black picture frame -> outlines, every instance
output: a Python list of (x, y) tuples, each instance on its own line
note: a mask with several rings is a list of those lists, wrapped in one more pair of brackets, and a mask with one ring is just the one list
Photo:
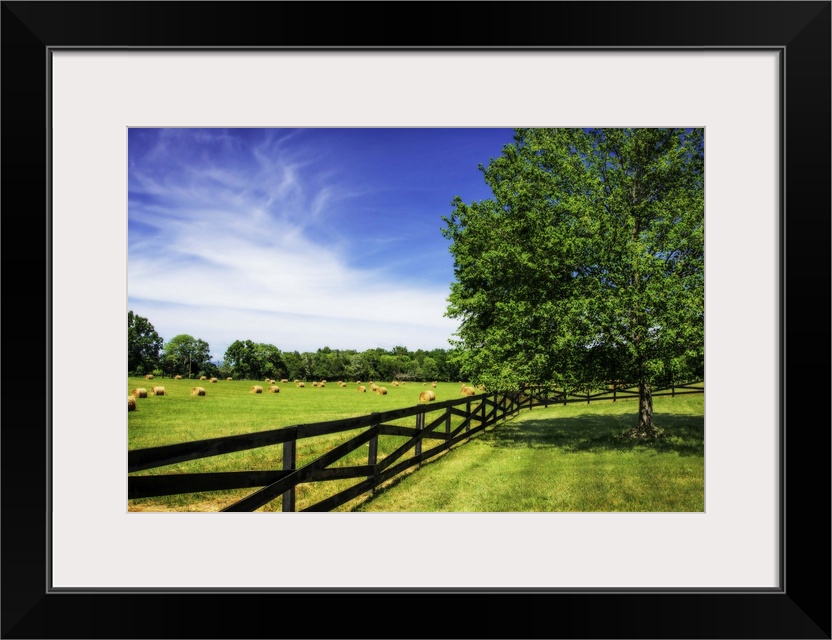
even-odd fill
[[(2, 155), (3, 299), (6, 304), (2, 318), (5, 420), (0, 435), (2, 462), (2, 610), (2, 638), (407, 638), (411, 637), (594, 638), (830, 638), (830, 431), (829, 426), (830, 278), (830, 2), (397, 2), (9, 2), (1, 6)], [(49, 587), (49, 429), (51, 410), (44, 374), (51, 360), (49, 251), (50, 210), (49, 89), (50, 50), (71, 49), (179, 48), (199, 50), (214, 48), (462, 48), (470, 50), (544, 48), (700, 49), (705, 50), (770, 49), (779, 51), (784, 88), (781, 98), (782, 266), (780, 418), (781, 432), (781, 586), (774, 590), (597, 591), (592, 589), (560, 592), (364, 591), (153, 593), (53, 593)], [(757, 394), (752, 381), (737, 381), (745, 394)], [(404, 568), (413, 558), (405, 549), (398, 560)]]

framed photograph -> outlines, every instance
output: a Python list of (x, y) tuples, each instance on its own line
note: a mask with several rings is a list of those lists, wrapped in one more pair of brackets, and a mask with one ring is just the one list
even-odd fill
[[(828, 427), (829, 305), (803, 299), (828, 295), (830, 230), (830, 2), (295, 3), (17, 2), (2, 2), (3, 190), (6, 248), (5, 379), (6, 421), (3, 429), (2, 630), (3, 638), (340, 637), (830, 638), (830, 431)], [(127, 299), (128, 131), (140, 128), (510, 128), (523, 127), (701, 127), (705, 130), (706, 338), (706, 508), (702, 513), (291, 514), (173, 513), (128, 514), (126, 504), (123, 317)], [(362, 621), (380, 605), (403, 616), (400, 626)], [(444, 626), (447, 613), (465, 607), (466, 621)]]

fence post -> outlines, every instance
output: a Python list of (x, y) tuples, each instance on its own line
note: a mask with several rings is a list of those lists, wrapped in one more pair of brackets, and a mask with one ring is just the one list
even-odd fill
[[(378, 440), (378, 433), (372, 437), (369, 443), (368, 458), (368, 466), (376, 467), (377, 462)], [(377, 488), (377, 483), (374, 483), (372, 490), (372, 494), (375, 495)], [(376, 427), (378, 423), (375, 422), (369, 427), (372, 428)], [(377, 412), (373, 412), (371, 415), (377, 414)]]
[[(425, 414), (423, 409), (420, 412), (416, 414), (416, 427), (417, 431), (421, 432), (424, 428), (425, 420)], [(421, 455), (422, 451), (422, 439), (423, 438), (419, 437), (416, 442), (415, 449), (415, 455), (417, 456)], [(419, 466), (421, 466), (421, 461), (419, 461)]]
[(451, 408), (446, 406), (445, 415), (445, 430), (446, 434), (450, 434), (451, 430)]
[(469, 398), (466, 402), (466, 419), (465, 432), (468, 432), (470, 429), (470, 422), (472, 417), (471, 414), (471, 402)]
[(672, 397), (675, 397), (675, 382), (673, 382), (672, 385)]
[[(296, 469), (296, 441), (294, 439), (283, 443), (283, 471), (292, 471)], [(282, 512), (294, 512), (296, 509), (296, 488), (293, 487), (282, 494)]]

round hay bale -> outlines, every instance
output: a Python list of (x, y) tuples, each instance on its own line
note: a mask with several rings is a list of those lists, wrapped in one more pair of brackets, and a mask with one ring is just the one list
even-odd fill
[(399, 383), (395, 381), (393, 381), (392, 384), (393, 387), (398, 387), (399, 385)]
[(148, 394), (147, 395), (147, 390), (144, 388), (135, 388), (131, 390), (131, 395), (137, 398), (146, 398)]
[(152, 380), (153, 378), (153, 374), (147, 374), (143, 377), (148, 380)]
[(325, 387), (326, 385), (324, 381), (323, 381), (321, 382), (320, 382), (318, 386), (321, 388)]
[(281, 379), (281, 384), (285, 384), (288, 383), (288, 379)]
[(128, 395), (128, 411), (132, 411), (136, 410), (137, 406), (135, 397), (131, 395)]
[(215, 377), (212, 377), (210, 380), (211, 383), (217, 383), (218, 381), (219, 380)]
[(205, 388), (201, 387), (194, 387), (191, 391), (191, 395), (198, 396), (205, 396), (206, 392)]
[(226, 378), (226, 381), (231, 381), (234, 379), (230, 376)]
[(432, 382), (431, 386), (432, 388), (436, 388), (437, 387), (437, 383), (435, 381), (433, 382)]
[(485, 391), (485, 386), (483, 385), (479, 385), (478, 384), (477, 389), (481, 391)]
[(461, 394), (465, 396), (472, 396), (476, 394), (476, 390), (472, 387), (468, 386), (463, 386), (461, 390)]
[(154, 386), (151, 390), (151, 394), (155, 396), (162, 396), (166, 395), (166, 391), (164, 387), (162, 386)]
[(388, 392), (388, 390), (384, 387), (377, 387), (375, 391), (380, 395), (386, 395)]
[(263, 392), (263, 387), (259, 385), (253, 385), (250, 390), (251, 393), (260, 394)]
[(426, 390), (421, 392), (419, 398), (419, 402), (426, 402), (435, 401), (436, 397), (435, 393), (431, 390)]
[(366, 391), (366, 387), (362, 385), (357, 387), (357, 391), (361, 393), (365, 393)]
[(305, 383), (303, 382), (298, 382), (296, 383), (298, 388), (303, 388), (305, 387)]
[(376, 390), (380, 388), (374, 383), (370, 383), (370, 385), (369, 387), (371, 391), (378, 391)]
[(278, 393), (280, 392), (280, 388), (279, 387), (274, 385), (270, 385), (268, 391), (271, 393)]
[(200, 376), (199, 380), (203, 381), (207, 380), (207, 376)]
[(182, 378), (182, 376), (177, 374), (177, 375), (174, 376), (174, 379), (177, 380), (181, 380)]

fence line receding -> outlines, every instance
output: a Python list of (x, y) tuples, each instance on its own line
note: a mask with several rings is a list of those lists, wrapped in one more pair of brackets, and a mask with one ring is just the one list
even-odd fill
[[(339, 420), (283, 427), (271, 430), (128, 451), (128, 473), (132, 474), (173, 464), (282, 444), (282, 468), (278, 470), (260, 470), (163, 474), (157, 475), (128, 475), (128, 499), (134, 499), (223, 490), (254, 489), (252, 493), (220, 510), (229, 512), (254, 511), (280, 497), (282, 511), (296, 511), (298, 486), (307, 483), (333, 483), (339, 487), (334, 493), (305, 507), (300, 511), (330, 511), (376, 489), (381, 485), (522, 410), (570, 403), (639, 398), (638, 386), (612, 385), (607, 389), (592, 393), (567, 392), (548, 387), (529, 387), (519, 391), (493, 392)], [(299, 465), (298, 443), (327, 438), (335, 444), (312, 460)], [(652, 390), (652, 396), (704, 393), (704, 384), (700, 381)], [(342, 433), (346, 439), (332, 437)], [(349, 486), (340, 488), (348, 480)]]

